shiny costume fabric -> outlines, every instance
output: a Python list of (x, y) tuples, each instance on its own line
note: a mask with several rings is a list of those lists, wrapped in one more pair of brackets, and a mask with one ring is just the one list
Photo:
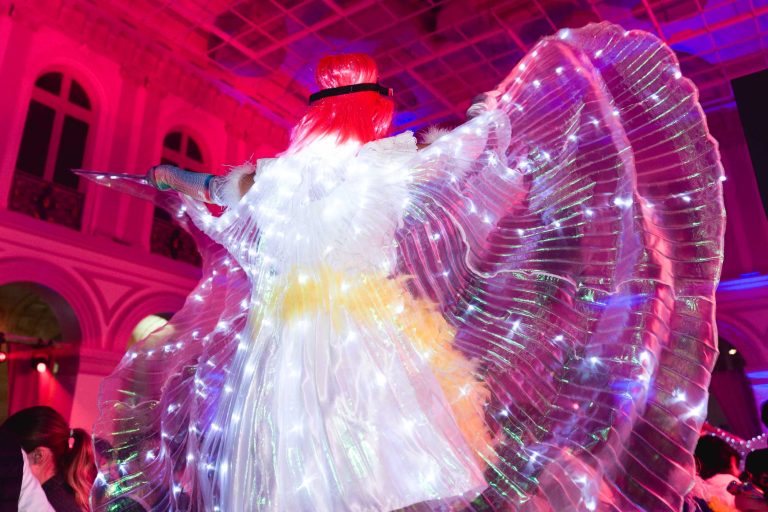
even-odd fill
[[(418, 152), (410, 133), (358, 147), (319, 140), (298, 152), (258, 163), (253, 188), (218, 219), (200, 203), (114, 180), (100, 180), (168, 207), (197, 238), (204, 258), (203, 279), (170, 323), (131, 349), (101, 389), (101, 415), (94, 433), (111, 441), (120, 476), (101, 468), (111, 496), (133, 495), (161, 510), (395, 510), (604, 510), (679, 510), (694, 478), (692, 452), (706, 408), (710, 371), (717, 357), (713, 299), (721, 265), (724, 219), (719, 158), (691, 82), (682, 77), (673, 53), (650, 34), (604, 24), (563, 31), (538, 43), (488, 99), (488, 110)], [(108, 500), (95, 510), (110, 510)]]

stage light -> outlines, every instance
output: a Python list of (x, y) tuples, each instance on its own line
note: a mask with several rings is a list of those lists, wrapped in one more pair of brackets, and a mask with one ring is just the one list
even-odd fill
[(737, 349), (733, 348), (732, 348), (728, 350), (728, 354), (733, 356), (734, 355), (737, 353)]
[(31, 363), (32, 361), (32, 367), (39, 373), (44, 374), (48, 369), (49, 363), (47, 359), (43, 357), (33, 357)]
[(8, 355), (6, 351), (4, 349), (0, 349), (0, 363), (3, 362), (4, 362), (8, 359)]

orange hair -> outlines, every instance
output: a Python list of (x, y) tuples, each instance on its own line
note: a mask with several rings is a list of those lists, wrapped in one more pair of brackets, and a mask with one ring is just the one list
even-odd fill
[[(293, 130), (290, 149), (298, 149), (318, 138), (324, 136), (335, 137), (337, 143), (357, 141), (363, 144), (386, 136), (390, 130), (394, 111), (394, 105), (391, 99), (371, 90), (323, 98), (316, 101), (309, 106), (306, 113)], [(344, 54), (324, 57), (319, 61), (315, 75), (317, 84), (323, 89), (332, 88), (363, 83), (376, 83), (378, 79), (378, 72), (376, 64), (370, 56), (363, 54)]]

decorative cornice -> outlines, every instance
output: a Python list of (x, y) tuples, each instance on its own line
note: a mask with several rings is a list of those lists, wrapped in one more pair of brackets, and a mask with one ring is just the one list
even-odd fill
[(102, 376), (109, 375), (115, 368), (122, 358), (123, 354), (117, 352), (102, 350), (86, 347), (81, 347), (79, 351), (79, 366), (78, 373)]
[[(84, 233), (33, 218), (15, 212), (0, 210), (0, 241), (8, 241), (7, 245), (0, 243), (6, 254), (26, 253), (37, 250), (43, 245), (52, 253), (61, 248), (66, 248), (67, 256), (76, 264), (90, 264), (97, 262), (117, 268), (123, 273), (134, 275), (145, 275), (148, 268), (153, 269), (153, 279), (165, 286), (187, 288), (193, 286), (199, 278), (200, 272), (198, 268), (149, 253), (138, 247), (126, 246), (105, 238)], [(159, 276), (165, 277), (158, 281)]]
[(277, 145), (287, 141), (289, 126), (287, 122), (250, 98), (243, 95), (228, 94), (229, 86), (223, 83), (214, 75), (202, 68), (206, 63), (194, 64), (175, 54), (172, 49), (139, 33), (136, 29), (125, 23), (116, 22), (90, 4), (79, 0), (62, 1), (50, 0), (40, 0), (15, 4), (12, 17), (30, 28), (37, 28), (41, 25), (48, 26), (82, 43), (95, 52), (103, 55), (120, 65), (123, 77), (155, 93), (176, 96), (223, 119), (228, 125), (237, 127), (235, 132), (250, 137), (252, 141), (263, 140), (267, 131)]
[(125, 302), (135, 295), (141, 292), (143, 288), (141, 284), (135, 279), (125, 279), (106, 272), (101, 272), (85, 267), (78, 267), (77, 271), (83, 279), (93, 291), (106, 320), (110, 321)]

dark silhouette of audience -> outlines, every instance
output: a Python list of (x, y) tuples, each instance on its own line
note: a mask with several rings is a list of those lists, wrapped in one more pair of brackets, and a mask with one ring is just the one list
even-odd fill
[(705, 435), (699, 439), (694, 454), (699, 479), (692, 493), (693, 499), (701, 511), (718, 510), (735, 510), (735, 496), (728, 491), (728, 486), (734, 481), (738, 482), (740, 456), (738, 452), (724, 440), (714, 435)]
[(768, 449), (761, 449), (750, 452), (747, 456), (745, 463), (745, 469), (741, 477), (743, 484), (736, 486), (732, 486), (730, 490), (735, 494), (735, 507), (741, 512), (768, 512), (768, 501), (765, 497), (768, 486)]

